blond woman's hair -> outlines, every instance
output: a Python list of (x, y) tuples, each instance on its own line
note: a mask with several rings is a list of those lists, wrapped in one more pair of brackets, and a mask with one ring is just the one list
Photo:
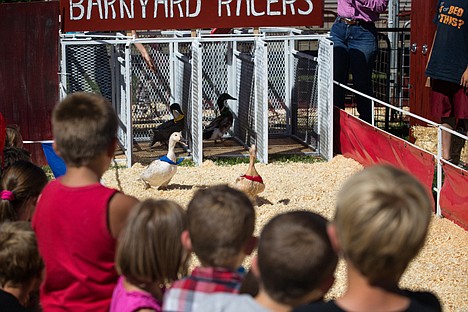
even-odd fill
[(107, 99), (99, 95), (82, 92), (80, 92), (69, 95), (54, 108), (52, 116), (52, 126), (55, 143), (60, 155), (68, 166), (78, 167), (87, 165), (98, 156), (105, 152), (116, 138), (118, 123), (118, 118), (113, 108)]
[(161, 200), (147, 199), (136, 206), (131, 213), (124, 229), (119, 238), (116, 256), (116, 267), (119, 274), (123, 275), (133, 284), (142, 288), (149, 288), (156, 283), (163, 285), (169, 284), (183, 276), (187, 275), (188, 257), (181, 243), (181, 233), (187, 229), (187, 221), (185, 212), (179, 204), (169, 200)]
[(21, 221), (15, 222), (6, 222), (0, 225), (0, 286), (3, 287), (8, 284), (11, 286), (16, 287), (27, 285), (35, 278), (40, 278), (44, 267), (43, 261), (40, 255), (35, 234), (29, 222)]
[(397, 283), (410, 262), (418, 253), (424, 244), (427, 234), (431, 216), (432, 203), (425, 188), (412, 175), (388, 165), (380, 165), (365, 169), (350, 178), (345, 184), (338, 195), (336, 211), (334, 220), (338, 240), (345, 258), (362, 274), (366, 277), (371, 285), (386, 283)]

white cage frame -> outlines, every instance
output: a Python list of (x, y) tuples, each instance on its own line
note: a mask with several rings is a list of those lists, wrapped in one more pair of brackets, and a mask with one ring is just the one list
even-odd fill
[[(253, 126), (250, 133), (251, 143), (257, 144), (257, 158), (264, 163), (268, 163), (269, 118), (268, 112), (269, 94), (268, 74), (269, 42), (276, 40), (284, 41), (284, 76), (285, 96), (284, 100), (286, 112), (288, 134), (291, 134), (291, 97), (294, 87), (295, 58), (303, 55), (294, 48), (296, 42), (303, 40), (318, 41), (318, 56), (305, 56), (317, 64), (317, 99), (310, 99), (317, 102), (318, 124), (313, 126), (318, 135), (315, 153), (329, 161), (333, 156), (333, 45), (326, 35), (298, 35), (294, 32), (281, 29), (287, 35), (272, 35), (264, 31), (260, 35), (242, 34), (215, 36), (209, 36), (200, 31), (196, 37), (189, 37), (183, 32), (174, 32), (164, 38), (135, 38), (119, 35), (112, 38), (108, 36), (61, 35), (61, 61), (60, 98), (64, 97), (70, 92), (68, 79), (70, 75), (67, 66), (67, 48), (73, 46), (105, 45), (109, 47), (112, 85), (112, 101), (119, 116), (119, 127), (118, 138), (121, 147), (126, 156), (128, 168), (132, 165), (132, 153), (134, 137), (132, 119), (132, 64), (131, 47), (136, 43), (170, 43), (170, 76), (171, 100), (181, 101), (181, 88), (178, 83), (179, 58), (178, 43), (191, 44), (191, 57), (190, 100), (187, 107), (190, 111), (189, 140), (193, 161), (200, 166), (203, 160), (203, 70), (202, 65), (203, 45), (216, 42), (230, 42), (232, 46), (232, 59), (238, 57), (237, 45), (243, 42), (253, 43), (252, 63), (254, 67), (253, 74)], [(228, 81), (235, 81), (239, 79), (237, 65), (234, 61), (228, 69)], [(228, 93), (237, 95), (237, 83), (229, 83)], [(230, 104), (235, 116), (239, 104)], [(243, 145), (247, 145), (244, 140)]]

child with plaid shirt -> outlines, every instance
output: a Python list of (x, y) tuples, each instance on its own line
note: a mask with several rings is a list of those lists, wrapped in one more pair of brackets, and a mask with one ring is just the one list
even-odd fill
[(240, 295), (230, 294), (214, 294), (198, 305), (195, 312), (217, 311), (230, 312), (246, 312), (291, 311), (294, 307), (311, 302), (321, 302), (323, 297), (332, 285), (334, 281), (333, 276), (338, 260), (327, 234), (327, 220), (320, 215), (307, 211), (293, 211), (276, 216), (265, 225), (260, 236), (258, 248), (258, 255), (252, 261), (251, 271), (256, 277), (259, 283), (259, 291), (255, 298), (247, 294)]
[(194, 251), (201, 263), (201, 267), (195, 268), (190, 276), (174, 283), (164, 296), (163, 305), (163, 311), (191, 311), (211, 293), (238, 293), (244, 276), (243, 271), (238, 269), (245, 257), (252, 252), (256, 244), (256, 239), (252, 236), (255, 224), (255, 211), (249, 198), (242, 192), (224, 185), (220, 185), (197, 191), (188, 206), (187, 214), (188, 218), (188, 230), (183, 232), (181, 238), (186, 249)]

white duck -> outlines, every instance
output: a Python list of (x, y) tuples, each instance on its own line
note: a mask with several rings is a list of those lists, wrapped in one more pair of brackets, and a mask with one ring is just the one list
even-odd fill
[(174, 150), (176, 143), (182, 141), (182, 136), (181, 132), (175, 132), (170, 135), (169, 141), (169, 146), (167, 155), (155, 160), (141, 173), (140, 178), (144, 183), (147, 188), (152, 187), (161, 189), (165, 189), (177, 171), (177, 166), (184, 159), (180, 159), (178, 162)]
[(240, 190), (247, 194), (250, 198), (254, 200), (258, 194), (264, 191), (265, 185), (262, 178), (258, 173), (255, 167), (256, 153), (256, 145), (251, 145), (249, 152), (250, 156), (250, 160), (248, 169), (244, 175), (238, 177), (235, 183), (235, 187)]

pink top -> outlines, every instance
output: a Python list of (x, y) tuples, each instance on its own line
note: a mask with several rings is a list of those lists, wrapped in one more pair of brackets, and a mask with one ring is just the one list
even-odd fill
[(372, 22), (378, 20), (380, 14), (386, 11), (389, 0), (338, 0), (338, 7), (337, 11), (339, 16), (342, 17), (356, 19), (360, 19), (368, 22)]
[(72, 187), (64, 186), (59, 179), (50, 182), (44, 189), (38, 203), (32, 222), (33, 227), (36, 233), (39, 249), (45, 263), (46, 274), (40, 293), (40, 300), (45, 312), (54, 311), (108, 311), (113, 290), (118, 279), (114, 264), (116, 241), (111, 235), (108, 228), (108, 202), (117, 191), (106, 187), (98, 183), (83, 187)]
[(123, 277), (120, 277), (118, 282), (114, 290), (111, 303), (110, 312), (132, 312), (137, 311), (141, 309), (151, 309), (157, 312), (161, 312), (162, 303), (152, 296), (150, 293), (142, 291), (127, 291), (123, 284)]

